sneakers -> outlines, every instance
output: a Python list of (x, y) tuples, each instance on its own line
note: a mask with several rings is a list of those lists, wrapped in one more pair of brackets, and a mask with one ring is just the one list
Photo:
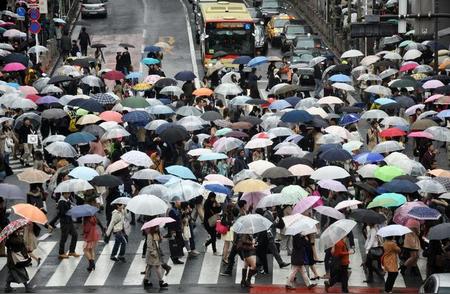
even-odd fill
[(232, 274), (232, 273), (228, 271), (223, 271), (225, 272), (220, 272), (220, 276), (231, 276)]
[(121, 256), (120, 257), (119, 255), (118, 260), (124, 263), (126, 262), (126, 261), (125, 257)]
[(168, 284), (161, 280), (160, 282), (159, 280), (159, 284), (160, 288), (167, 288), (168, 286)]
[(68, 252), (68, 256), (76, 257), (80, 257), (80, 254), (74, 252), (70, 252), (69, 254)]
[(60, 260), (69, 258), (69, 255), (64, 253), (65, 254), (59, 254), (58, 257)]

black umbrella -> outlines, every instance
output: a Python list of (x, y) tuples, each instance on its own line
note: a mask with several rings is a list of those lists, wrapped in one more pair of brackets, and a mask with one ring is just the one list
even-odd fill
[(433, 93), (436, 94), (443, 94), (445, 95), (450, 94), (450, 85), (446, 85), (446, 86), (439, 87), (435, 89), (434, 89)]
[(125, 43), (120, 43), (119, 46), (125, 48), (135, 48), (135, 46), (131, 44)]
[(105, 175), (96, 176), (90, 181), (92, 185), (99, 186), (112, 187), (116, 187), (123, 184), (123, 182), (119, 177), (112, 175), (105, 174)]
[(418, 179), (416, 177), (408, 175), (403, 175), (393, 178), (396, 180), (407, 180), (414, 183), (418, 182)]
[(450, 82), (450, 76), (444, 75), (435, 75), (430, 78), (431, 79), (433, 79), (438, 80), (444, 83), (445, 84), (449, 84)]
[(247, 99), (246, 104), (255, 105), (261, 105), (267, 103), (267, 101), (263, 99), (257, 99), (253, 98), (253, 99), (248, 100)]
[(278, 162), (277, 166), (286, 168), (287, 169), (295, 165), (300, 164), (308, 165), (308, 166), (312, 167), (313, 163), (309, 160), (304, 158), (294, 157), (289, 157), (287, 158), (282, 159)]
[(355, 106), (344, 106), (340, 108), (336, 108), (336, 112), (339, 113), (359, 113), (363, 111), (363, 109)]
[(104, 106), (93, 99), (88, 99), (78, 98), (73, 100), (72, 100), (67, 104), (73, 106), (77, 106), (88, 111), (95, 112), (103, 112), (104, 110)]
[(29, 59), (25, 54), (19, 53), (12, 53), (8, 55), (1, 58), (5, 64), (8, 63), (17, 62), (27, 66), (29, 65)]
[(387, 220), (386, 219), (383, 215), (376, 212), (372, 210), (366, 209), (354, 209), (350, 215), (350, 217), (359, 222), (367, 224), (380, 224)]
[(74, 65), (79, 66), (83, 68), (89, 68), (91, 62), (95, 62), (96, 61), (92, 61), (87, 58), (80, 58), (72, 61), (71, 64)]
[(406, 78), (403, 78), (395, 81), (391, 84), (390, 85), (391, 88), (405, 88), (409, 87), (416, 88), (420, 86), (417, 81)]
[(167, 86), (175, 86), (177, 85), (177, 81), (175, 79), (169, 78), (161, 78), (163, 79), (159, 79), (154, 85), (155, 88), (161, 88), (161, 89)]
[(47, 109), (42, 112), (42, 118), (50, 120), (63, 118), (64, 117), (68, 115), (63, 109), (55, 108), (51, 108), (53, 109)]
[(91, 48), (104, 48), (108, 47), (104, 44), (99, 43), (97, 44), (91, 44)]
[(384, 111), (398, 111), (402, 106), (398, 103), (390, 103), (382, 105), (381, 105), (379, 109), (383, 110)]
[(416, 102), (411, 97), (403, 96), (399, 96), (397, 97), (393, 97), (393, 101), (394, 100), (404, 108), (408, 108), (416, 104)]
[(372, 186), (364, 182), (355, 182), (353, 185), (373, 195), (377, 195), (378, 193), (376, 189)]
[(47, 84), (55, 84), (65, 82), (72, 81), (73, 79), (72, 77), (63, 75), (58, 75), (60, 76), (54, 76), (51, 78), (50, 79)]
[(450, 238), (450, 223), (441, 223), (430, 228), (428, 235), (428, 239), (431, 240), (442, 240)]
[(189, 137), (189, 133), (188, 132), (184, 127), (178, 125), (174, 125), (169, 128), (167, 128), (160, 133), (160, 136), (162, 140), (168, 143), (173, 143), (184, 140), (185, 139)]
[(335, 74), (339, 74), (339, 73), (348, 75), (351, 73), (351, 69), (352, 69), (350, 65), (346, 64), (338, 64), (330, 70), (329, 70), (328, 74), (331, 75)]
[(292, 177), (293, 175), (289, 170), (283, 167), (275, 166), (276, 167), (272, 167), (264, 171), (261, 176), (263, 178), (275, 179), (282, 178)]
[(312, 119), (312, 121), (308, 122), (307, 125), (310, 125), (317, 128), (325, 128), (329, 126), (329, 123), (322, 118), (322, 117), (315, 115), (314, 115)]
[(257, 117), (253, 116), (243, 116), (239, 118), (239, 121), (248, 122), (252, 124), (253, 125), (257, 125), (262, 123), (263, 121), (263, 120)]
[(85, 132), (89, 133), (99, 138), (103, 136), (106, 131), (101, 127), (97, 125), (93, 124), (89, 125), (88, 125), (83, 128), (82, 131)]
[(222, 115), (219, 112), (215, 111), (207, 111), (201, 115), (201, 118), (206, 121), (213, 121), (223, 119)]

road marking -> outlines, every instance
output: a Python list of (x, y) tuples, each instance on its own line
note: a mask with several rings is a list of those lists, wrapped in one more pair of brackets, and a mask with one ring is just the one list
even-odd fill
[[(76, 269), (82, 258), (83, 257), (75, 258), (70, 258), (61, 260), (59, 264), (55, 270), (54, 273), (49, 280), (46, 285), (47, 287), (66, 286)], [(78, 253), (83, 251), (84, 241), (77, 241), (76, 247), (75, 251)]]
[[(272, 256), (273, 261), (272, 276), (272, 284), (285, 285), (288, 277), (290, 273), (290, 266), (284, 268), (280, 268), (279, 265), (273, 257)], [(286, 262), (290, 262), (290, 256), (288, 256), (287, 251), (288, 250), (280, 250), (280, 255), (282, 259)]]
[(220, 271), (221, 263), (221, 256), (216, 256), (209, 252), (206, 252), (203, 259), (202, 265), (198, 282), (198, 284), (217, 284), (218, 279)]
[[(111, 252), (115, 241), (111, 241), (107, 244), (106, 244), (101, 254), (96, 262), (96, 267), (95, 271), (91, 272), (89, 276), (84, 285), (87, 286), (100, 286), (104, 285), (115, 263), (115, 262), (110, 259)], [(121, 261), (117, 262), (121, 264)]]
[(194, 43), (192, 34), (192, 30), (189, 17), (189, 13), (187, 8), (183, 0), (179, 0), (182, 5), (185, 11), (185, 15), (187, 30), (189, 42), (190, 52), (193, 70), (193, 72), (197, 77), (195, 80), (195, 87), (200, 89), (200, 85), (198, 69), (196, 58)]
[(355, 253), (350, 255), (350, 266), (352, 269), (348, 271), (351, 272), (349, 279), (349, 284), (350, 282), (352, 286), (367, 286), (367, 283), (362, 282), (366, 279), (366, 276), (364, 271), (363, 271), (361, 266), (362, 262), (362, 257), (361, 252), (362, 251), (357, 249), (362, 247), (359, 246), (359, 239), (354, 239), (355, 245)]
[(186, 263), (186, 261), (185, 260), (184, 264), (178, 265), (174, 265), (171, 259), (168, 259), (170, 260), (166, 263), (172, 268), (168, 275), (164, 277), (165, 283), (166, 281), (169, 285), (173, 285), (180, 284), (182, 278)]
[[(147, 31), (146, 29), (143, 29), (142, 34), (143, 44), (141, 46), (141, 61), (144, 57), (144, 56), (145, 50), (144, 52), (145, 47), (145, 43), (146, 39)], [(139, 72), (141, 72), (143, 77), (145, 75), (144, 70), (144, 65), (140, 60), (139, 62)], [(146, 3), (145, 0), (144, 3)]]
[(241, 282), (242, 276), (242, 270), (244, 266), (244, 262), (243, 261), (240, 257), (241, 256), (237, 255), (236, 273), (235, 279), (235, 283), (238, 284)]
[(143, 279), (143, 275), (140, 274), (140, 272), (145, 270), (146, 266), (146, 259), (141, 257), (143, 256), (138, 253), (143, 251), (144, 240), (142, 240), (138, 248), (138, 252), (135, 256), (124, 280), (123, 285), (139, 285), (141, 284)]

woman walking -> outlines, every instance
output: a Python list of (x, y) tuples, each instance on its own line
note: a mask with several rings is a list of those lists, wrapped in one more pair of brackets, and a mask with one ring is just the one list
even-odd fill
[(83, 222), (83, 235), (85, 243), (84, 244), (84, 254), (89, 263), (87, 270), (89, 272), (95, 270), (95, 261), (96, 247), (98, 242), (100, 238), (100, 235), (97, 229), (97, 223), (101, 228), (103, 232), (105, 230), (97, 220), (96, 215), (93, 216), (88, 216), (84, 217)]
[(398, 275), (398, 258), (401, 251), (400, 247), (396, 243), (393, 237), (386, 237), (383, 245), (384, 253), (382, 260), (382, 264), (385, 270), (388, 274), (385, 283), (385, 293), (392, 293), (393, 286)]
[(240, 256), (244, 261), (244, 266), (242, 272), (241, 287), (245, 288), (246, 287), (251, 287), (251, 279), (256, 273), (256, 259), (255, 242), (252, 236), (248, 234), (244, 234), (239, 237), (237, 248), (240, 252)]
[(218, 216), (221, 210), (220, 204), (216, 201), (216, 193), (210, 192), (207, 199), (205, 201), (204, 206), (204, 226), (210, 237), (204, 245), (206, 251), (208, 245), (212, 245), (213, 255), (220, 255), (217, 251), (216, 244), (216, 234), (217, 234), (215, 229)]
[(338, 282), (342, 283), (341, 284), (341, 289), (343, 293), (349, 293), (348, 286), (348, 270), (350, 262), (349, 255), (355, 252), (349, 252), (346, 244), (345, 237), (337, 242), (331, 249), (331, 254), (333, 258), (332, 265), (330, 271), (330, 279), (324, 282), (326, 292), (329, 292), (329, 288)]
[(143, 282), (144, 287), (151, 287), (153, 286), (150, 281), (151, 271), (154, 270), (159, 280), (159, 288), (167, 288), (168, 284), (163, 281), (161, 270), (162, 261), (161, 260), (161, 253), (159, 243), (162, 240), (159, 229), (159, 226), (155, 226), (148, 229), (147, 240), (147, 244), (146, 261), (147, 265)]
[(37, 266), (39, 266), (41, 261), (41, 258), (35, 255), (34, 252), (36, 250), (38, 246), (38, 242), (37, 237), (35, 234), (35, 229), (36, 227), (40, 230), (38, 226), (31, 222), (25, 226), (24, 231), (23, 237), (25, 246), (27, 249), (28, 254), (31, 258), (37, 262)]
[(228, 258), (231, 246), (231, 242), (233, 241), (233, 236), (234, 234), (231, 228), (234, 222), (234, 216), (233, 211), (234, 213), (235, 205), (231, 203), (227, 205), (221, 218), (221, 225), (222, 225), (227, 228), (227, 232), (223, 234), (221, 234), (221, 238), (224, 242), (223, 250), (222, 255), (222, 260), (224, 264), (228, 264)]
[[(113, 233), (115, 237), (115, 242), (111, 254), (110, 259), (114, 261), (119, 261), (126, 262), (124, 255), (125, 255), (127, 241), (126, 236), (124, 229), (125, 229), (124, 223), (125, 221), (124, 206), (121, 204), (117, 204), (115, 209), (112, 213), (112, 217), (107, 230), (106, 234), (107, 238)], [(118, 257), (116, 256), (119, 251)], [(120, 252), (119, 250), (120, 247)]]
[[(300, 273), (304, 282), (306, 286), (310, 289), (316, 286), (318, 284), (312, 284), (309, 278), (306, 273), (305, 266), (304, 268), (305, 262), (305, 258), (307, 254), (307, 248), (309, 241), (305, 237), (300, 234), (296, 234), (298, 235), (293, 236), (293, 248), (291, 258), (291, 272), (288, 279), (286, 286), (287, 289), (295, 289), (295, 280), (297, 273)], [(315, 280), (317, 277), (317, 273), (316, 275)]]

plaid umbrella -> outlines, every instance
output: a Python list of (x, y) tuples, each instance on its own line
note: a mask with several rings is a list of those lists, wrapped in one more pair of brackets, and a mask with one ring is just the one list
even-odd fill
[(19, 219), (14, 221), (13, 221), (6, 226), (0, 233), (0, 242), (2, 242), (4, 240), (14, 232), (29, 223), (29, 220), (25, 219)]
[(103, 105), (114, 104), (115, 104), (116, 100), (115, 98), (110, 95), (106, 93), (98, 93), (93, 95), (92, 94), (92, 99), (93, 99)]

